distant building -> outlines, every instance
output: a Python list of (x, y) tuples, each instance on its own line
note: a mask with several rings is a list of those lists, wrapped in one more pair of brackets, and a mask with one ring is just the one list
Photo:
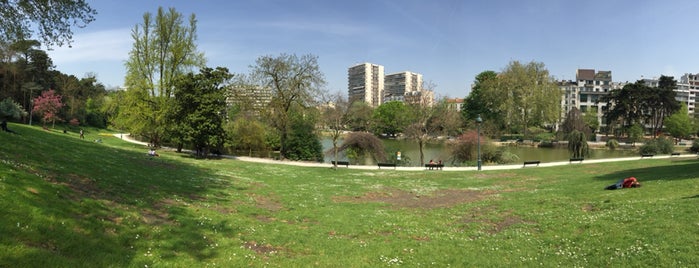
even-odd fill
[(384, 66), (368, 63), (363, 63), (350, 67), (348, 70), (348, 97), (350, 102), (357, 101), (363, 101), (372, 107), (377, 107), (383, 102), (384, 88)]
[(256, 86), (251, 86), (247, 87), (230, 87), (226, 101), (227, 105), (232, 106), (237, 106), (243, 111), (248, 112), (256, 116), (260, 116), (265, 109), (266, 109), (272, 98), (272, 90), (268, 88), (263, 88)]
[(384, 93), (384, 102), (393, 100), (404, 101), (406, 95), (412, 96), (416, 94), (412, 92), (418, 92), (422, 90), (423, 79), (421, 74), (419, 74), (407, 71), (391, 74), (386, 75), (384, 81), (385, 90)]
[(448, 106), (450, 110), (452, 110), (460, 112), (462, 109), (464, 103), (464, 99), (462, 98), (449, 98), (447, 99), (446, 100), (447, 106)]
[(612, 81), (612, 75), (611, 71), (596, 71), (593, 69), (578, 69), (576, 72), (576, 81), (559, 81), (559, 87), (563, 92), (561, 103), (562, 109), (562, 114), (561, 118), (564, 119), (567, 113), (574, 107), (579, 109), (583, 114), (590, 113), (595, 113), (601, 126), (607, 126), (603, 119), (603, 115), (606, 110), (606, 103), (598, 101), (604, 96), (608, 94), (616, 86)]
[(686, 73), (682, 76), (678, 82), (678, 100), (681, 94), (684, 99), (680, 100), (686, 103), (688, 108), (688, 112), (690, 116), (696, 117), (697, 112), (696, 108), (696, 98), (699, 93), (699, 73), (697, 74)]

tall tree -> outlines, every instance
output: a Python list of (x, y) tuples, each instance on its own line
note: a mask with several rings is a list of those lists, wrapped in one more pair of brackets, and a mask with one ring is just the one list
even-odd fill
[(177, 132), (183, 141), (193, 146), (197, 157), (207, 157), (209, 153), (220, 148), (224, 141), (223, 121), (226, 107), (225, 94), (227, 83), (231, 77), (226, 68), (219, 67), (215, 69), (203, 68), (198, 75), (191, 73), (178, 77), (175, 83), (175, 99), (171, 115), (175, 127), (173, 131)]
[(61, 96), (55, 93), (54, 89), (49, 89), (51, 90), (43, 91), (41, 95), (34, 99), (33, 104), (34, 104), (33, 111), (36, 112), (42, 116), (42, 121), (45, 126), (45, 123), (50, 122), (55, 126), (55, 120), (59, 119), (58, 114), (63, 104), (61, 101)]
[(668, 133), (674, 138), (679, 139), (687, 137), (697, 132), (697, 126), (694, 120), (690, 117), (688, 113), (688, 109), (686, 104), (682, 103), (681, 105), (681, 109), (670, 116), (665, 120), (665, 128)]
[(504, 118), (501, 116), (499, 108), (504, 100), (496, 91), (498, 81), (496, 72), (488, 70), (480, 73), (475, 77), (475, 81), (470, 93), (465, 99), (462, 108), (462, 114), (465, 122), (474, 122), (476, 118), (480, 115), (485, 122), (492, 125), (504, 125)]
[(659, 79), (658, 87), (649, 91), (645, 99), (646, 105), (648, 112), (648, 123), (651, 128), (651, 134), (654, 138), (662, 130), (665, 118), (680, 110), (681, 106), (680, 103), (676, 99), (677, 82), (673, 77), (661, 75)]
[(32, 1), (22, 1), (13, 0), (9, 1), (0, 1), (0, 39), (11, 40), (19, 40), (30, 39), (35, 31), (38, 30), (38, 34), (46, 46), (71, 44), (73, 34), (72, 27), (76, 27), (81, 28), (93, 21), (97, 11), (91, 8), (89, 4), (84, 0)]
[(647, 125), (651, 127), (651, 135), (655, 136), (662, 127), (664, 118), (679, 110), (680, 104), (675, 99), (675, 95), (676, 81), (671, 77), (662, 76), (658, 88), (653, 88), (647, 85), (643, 80), (639, 80), (632, 84), (628, 84), (619, 90), (614, 90), (600, 100), (607, 103), (607, 107), (612, 107), (605, 115), (607, 122), (622, 120), (622, 126), (627, 128), (633, 125), (643, 126)]
[(410, 109), (402, 101), (389, 101), (378, 106), (374, 111), (372, 117), (373, 124), (372, 128), (375, 134), (384, 134), (394, 136), (399, 133), (403, 132), (410, 123)]
[(374, 108), (373, 108), (363, 101), (354, 101), (350, 103), (347, 117), (349, 129), (353, 131), (369, 131), (370, 125), (371, 127), (372, 116)]
[(322, 106), (322, 119), (329, 131), (333, 146), (332, 150), (335, 163), (332, 168), (337, 168), (339, 141), (343, 132), (346, 128), (349, 121), (348, 119), (349, 105), (348, 101), (342, 93), (338, 92), (331, 96), (331, 98), (323, 108)]
[(125, 127), (133, 133), (143, 135), (154, 145), (159, 145), (165, 137), (170, 123), (167, 116), (168, 107), (172, 104), (175, 77), (191, 71), (196, 67), (204, 67), (205, 60), (203, 54), (197, 51), (196, 40), (196, 19), (193, 13), (186, 24), (182, 15), (172, 8), (165, 11), (161, 6), (154, 18), (151, 13), (145, 13), (143, 17), (143, 23), (135, 26), (131, 33), (134, 43), (126, 64), (127, 71), (125, 84), (128, 89), (124, 101), (125, 108), (119, 110), (119, 123)]
[(280, 150), (282, 153), (281, 157), (284, 158), (284, 153), (286, 149), (288, 137), (290, 130), (290, 117), (291, 109), (296, 105), (302, 108), (313, 107), (318, 97), (322, 92), (322, 88), (325, 84), (324, 76), (319, 67), (317, 56), (311, 55), (306, 55), (299, 57), (292, 54), (282, 54), (278, 56), (263, 56), (257, 59), (256, 63), (252, 68), (253, 77), (257, 80), (262, 88), (266, 88), (271, 90), (271, 100), (269, 103), (268, 115), (266, 117), (270, 122), (272, 126), (278, 130), (280, 137)]
[[(438, 106), (432, 105), (433, 101), (430, 95), (424, 94), (416, 101), (408, 104), (408, 108), (410, 111), (408, 119), (410, 123), (405, 126), (404, 133), (408, 138), (413, 139), (417, 141), (419, 152), (420, 162), (420, 166), (425, 165), (424, 156), (424, 145), (432, 136), (437, 134), (441, 126), (437, 121), (442, 116), (437, 114), (439, 112), (445, 110), (438, 109)], [(433, 91), (436, 86), (431, 83), (425, 83), (422, 88)], [(443, 101), (440, 105), (444, 105)]]
[(498, 84), (497, 91), (499, 96), (503, 96), (505, 99), (500, 105), (499, 110), (503, 112), (506, 122), (510, 122), (526, 136), (529, 127), (536, 126), (544, 126), (556, 122), (560, 114), (560, 101), (562, 93), (550, 75), (543, 63), (537, 62), (531, 62), (524, 65), (518, 61), (513, 61), (508, 65), (498, 77)]

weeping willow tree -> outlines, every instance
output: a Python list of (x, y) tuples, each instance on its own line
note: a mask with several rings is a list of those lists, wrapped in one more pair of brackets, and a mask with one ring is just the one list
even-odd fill
[[(354, 158), (356, 162), (356, 160), (359, 156), (370, 155), (378, 162), (386, 160), (386, 156), (384, 148), (383, 143), (379, 138), (370, 133), (362, 132), (355, 132), (348, 134), (344, 140), (342, 145), (338, 149), (338, 153), (346, 150), (350, 151), (347, 157), (351, 159)], [(353, 155), (352, 157), (349, 155)]]
[(574, 130), (568, 134), (568, 149), (571, 154), (571, 158), (583, 158), (589, 156), (589, 148), (586, 135), (582, 131)]

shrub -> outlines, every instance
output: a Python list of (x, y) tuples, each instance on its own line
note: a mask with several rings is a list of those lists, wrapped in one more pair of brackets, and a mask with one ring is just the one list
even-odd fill
[(674, 146), (673, 141), (665, 138), (657, 138), (647, 142), (638, 149), (641, 154), (671, 154), (674, 150)]
[[(454, 163), (461, 163), (477, 161), (478, 140), (477, 131), (469, 131), (458, 137), (456, 141), (453, 141), (450, 147), (452, 151), (451, 152), (452, 158)], [(481, 159), (483, 163), (495, 163), (502, 164), (515, 162), (519, 157), (507, 151), (506, 148), (499, 148), (491, 143), (489, 139), (485, 137), (480, 137), (481, 149)]]
[(695, 139), (693, 142), (691, 148), (690, 146), (690, 151), (694, 153), (699, 153), (699, 139)]
[(611, 150), (614, 150), (619, 147), (619, 142), (615, 139), (611, 139), (606, 142), (606, 146)]

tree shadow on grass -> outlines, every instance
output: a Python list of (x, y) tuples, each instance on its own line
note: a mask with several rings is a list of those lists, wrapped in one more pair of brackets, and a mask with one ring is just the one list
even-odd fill
[(695, 159), (689, 159), (687, 160), (677, 160), (672, 162), (672, 165), (658, 166), (640, 168), (628, 169), (616, 172), (604, 174), (596, 177), (596, 179), (601, 180), (615, 182), (621, 179), (633, 176), (637, 178), (642, 183), (645, 181), (651, 181), (662, 180), (667, 181), (691, 179), (699, 178), (699, 161)]
[[(88, 265), (94, 267), (117, 266), (144, 266), (142, 255), (150, 252), (151, 245), (167, 245), (155, 250), (169, 253), (180, 258), (185, 255), (199, 261), (215, 257), (220, 253), (210, 248), (210, 241), (203, 239), (209, 230), (199, 225), (201, 215), (195, 212), (206, 200), (209, 193), (231, 188), (232, 182), (210, 170), (178, 161), (171, 154), (153, 159), (136, 147), (109, 146), (118, 141), (92, 142), (56, 133), (47, 133), (39, 128), (17, 125), (24, 135), (2, 136), (0, 142), (3, 146), (0, 157), (7, 160), (0, 163), (1, 186), (4, 205), (0, 207), (0, 234), (0, 248), (13, 249), (0, 254), (0, 267), (52, 266), (71, 267)], [(224, 219), (209, 223), (219, 232), (233, 232)], [(155, 231), (168, 229), (168, 233)]]

